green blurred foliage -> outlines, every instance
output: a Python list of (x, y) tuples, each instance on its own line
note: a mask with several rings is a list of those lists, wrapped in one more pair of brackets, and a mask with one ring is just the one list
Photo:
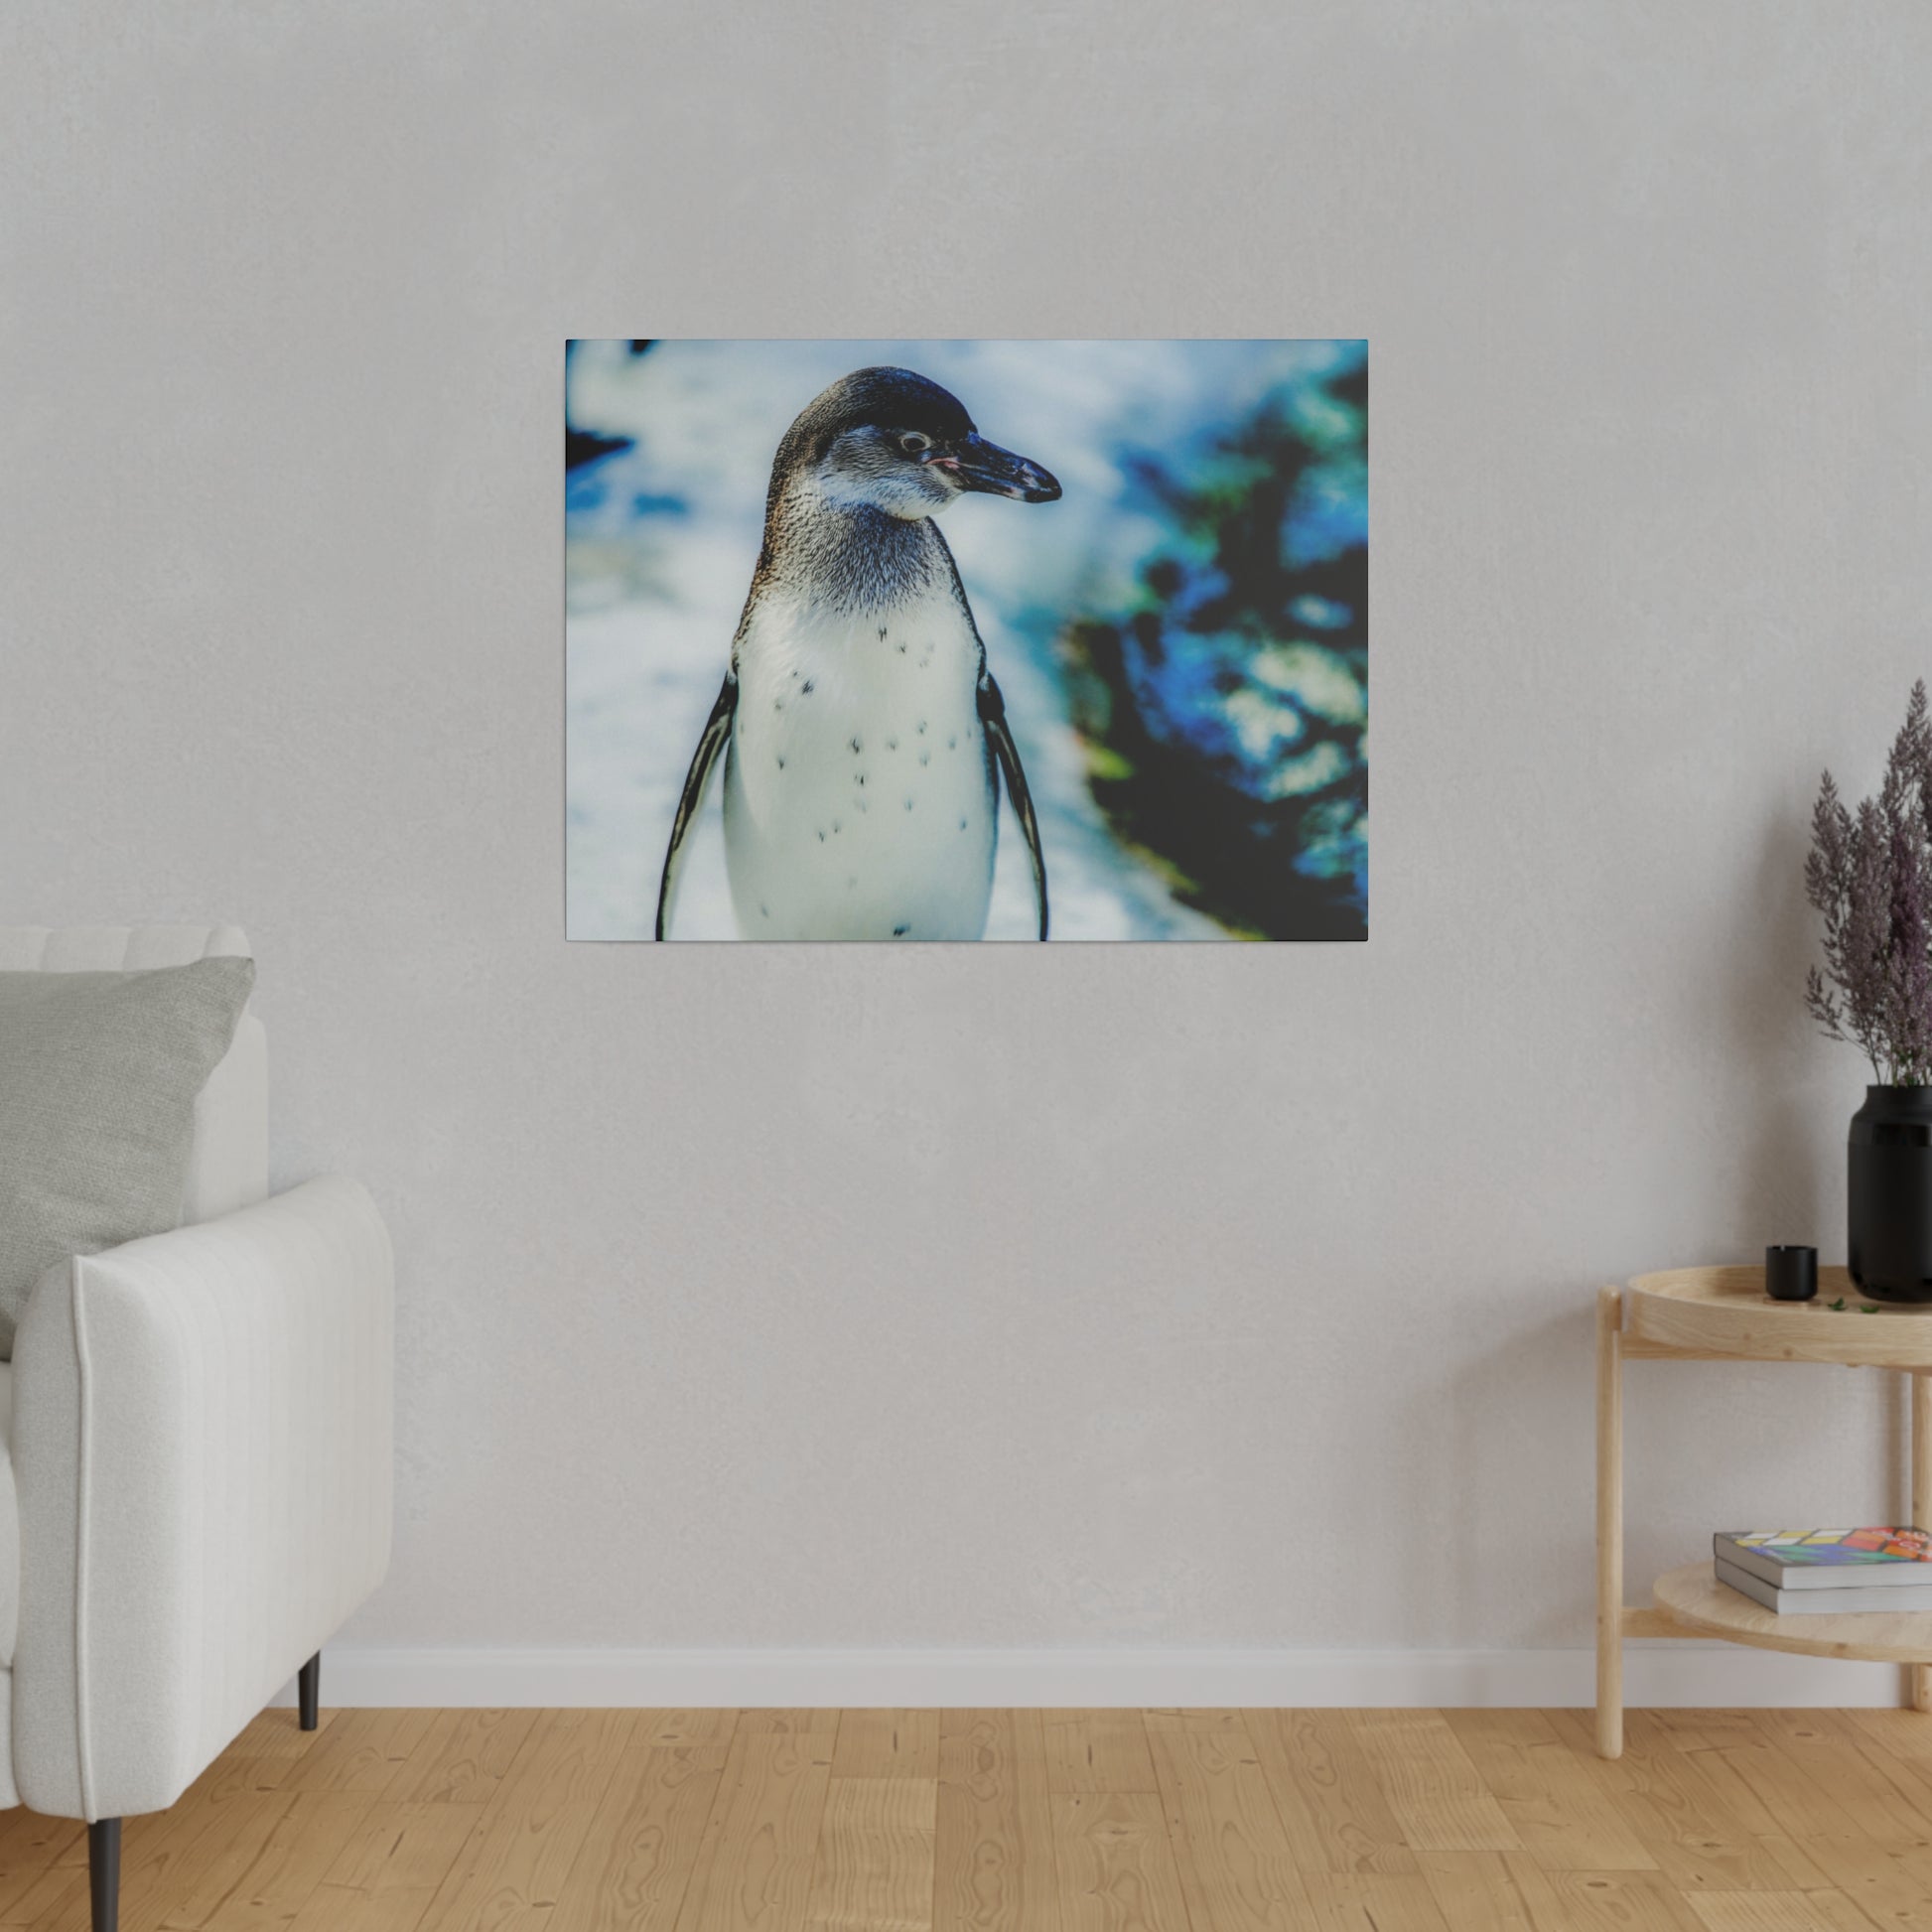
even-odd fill
[(1087, 750), (1091, 791), (1120, 837), (1168, 873), (1178, 896), (1240, 935), (1285, 939), (1364, 938), (1367, 890), (1367, 368), (1363, 352), (1330, 372), (1287, 384), (1183, 472), (1151, 455), (1129, 459), (1137, 484), (1171, 522), (1172, 537), (1140, 573), (1139, 595), (1126, 610), (1073, 622), (1060, 637), (1074, 724)]

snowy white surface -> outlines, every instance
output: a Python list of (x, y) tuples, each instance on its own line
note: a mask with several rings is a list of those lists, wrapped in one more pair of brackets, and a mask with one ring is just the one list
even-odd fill
[[(572, 365), (572, 411), (578, 426), (636, 437), (635, 449), (611, 460), (600, 499), (569, 517), (567, 654), (568, 934), (576, 940), (649, 939), (663, 852), (690, 756), (718, 691), (758, 551), (771, 455), (790, 420), (826, 384), (860, 365), (891, 362), (916, 369), (958, 393), (984, 435), (1046, 466), (1063, 484), (1062, 500), (1038, 507), (969, 495), (942, 517), (1005, 700), (1041, 822), (1055, 939), (1224, 939), (1220, 925), (1174, 900), (1162, 878), (1119, 844), (1094, 804), (1052, 658), (1052, 640), (1070, 616), (1119, 612), (1132, 599), (1137, 568), (1167, 534), (1116, 458), (1125, 445), (1173, 451), (1249, 407), (1301, 357), (1325, 353), (1325, 344), (892, 342), (828, 343), (665, 343), (634, 359), (621, 343), (585, 343)], [(680, 885), (674, 937), (736, 938), (726, 875), (716, 781)], [(988, 939), (1032, 937), (1033, 896), (1025, 844), (1005, 802)]]

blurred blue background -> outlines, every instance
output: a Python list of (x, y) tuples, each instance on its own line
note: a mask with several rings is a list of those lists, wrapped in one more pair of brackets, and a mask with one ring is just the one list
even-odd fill
[[(582, 342), (570, 345), (566, 376), (568, 935), (580, 939), (647, 939), (663, 851), (687, 763), (721, 680), (759, 547), (770, 459), (788, 423), (825, 384), (861, 365), (889, 362), (917, 370), (957, 393), (983, 433), (1053, 471), (1065, 495), (1046, 507), (968, 495), (939, 520), (958, 562), (1035, 797), (1051, 884), (1054, 939), (1364, 938), (1367, 930), (1367, 355), (1364, 342)], [(715, 788), (680, 889), (677, 936), (734, 938)], [(1026, 851), (1005, 808), (989, 938), (1028, 938), (1034, 916)]]

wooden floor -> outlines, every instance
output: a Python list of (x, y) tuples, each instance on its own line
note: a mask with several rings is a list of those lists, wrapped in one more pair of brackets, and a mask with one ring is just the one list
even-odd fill
[[(266, 1713), (171, 1812), (126, 1824), (124, 1932), (292, 1928), (294, 1932), (775, 1932), (781, 1927), (850, 1932), (1237, 1932), (1316, 1928), (1387, 1932), (1680, 1928), (1682, 1932), (1899, 1932), (1932, 1927), (1932, 1719), (1899, 1712), (1631, 1713), (1626, 1757), (1599, 1762), (1584, 1712), (1303, 1712), (660, 1711), (327, 1712), (321, 1731), (304, 1737), (289, 1712)], [(87, 1924), (83, 1828), (18, 1811), (0, 1815), (0, 1926), (79, 1929)]]

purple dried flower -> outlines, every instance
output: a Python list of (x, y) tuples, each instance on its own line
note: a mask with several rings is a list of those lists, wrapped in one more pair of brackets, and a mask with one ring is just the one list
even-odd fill
[(1922, 819), (1916, 811), (1893, 821), (1889, 829), (1890, 888), (1889, 942), (1884, 963), (1884, 1018), (1901, 1083), (1925, 1084), (1928, 1071), (1928, 1004), (1932, 1004), (1932, 964), (1927, 958), (1926, 877)]
[(1823, 916), (1824, 971), (1809, 969), (1806, 987), (1806, 1006), (1826, 1035), (1859, 1044), (1883, 1084), (1932, 1084), (1932, 709), (1923, 680), (1914, 686), (1905, 722), (1894, 741), (1879, 793), (1850, 813), (1827, 771), (1813, 815), (1813, 845), (1804, 870), (1808, 900)]

